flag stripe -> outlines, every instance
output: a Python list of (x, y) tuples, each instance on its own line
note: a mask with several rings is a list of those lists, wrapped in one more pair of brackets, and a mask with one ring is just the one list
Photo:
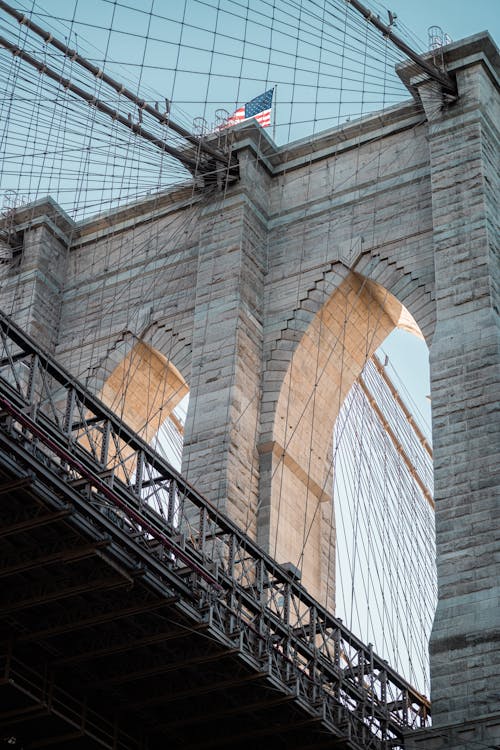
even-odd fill
[(271, 123), (271, 117), (272, 101), (274, 89), (270, 89), (239, 108), (229, 117), (222, 127), (230, 127), (250, 119), (255, 119), (263, 127), (269, 127)]

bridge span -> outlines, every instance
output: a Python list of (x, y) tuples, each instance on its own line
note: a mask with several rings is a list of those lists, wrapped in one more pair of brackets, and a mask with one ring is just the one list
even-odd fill
[(0, 535), (3, 541), (0, 575), (3, 581), (1, 608), (1, 732), (16, 748), (63, 747), (150, 748), (169, 746), (186, 748), (255, 747), (255, 741), (272, 737), (273, 747), (338, 747), (346, 750), (403, 748), (405, 732), (429, 725), (430, 703), (309, 595), (290, 571), (275, 562), (202, 496), (6, 317), (0, 320), (0, 494)]

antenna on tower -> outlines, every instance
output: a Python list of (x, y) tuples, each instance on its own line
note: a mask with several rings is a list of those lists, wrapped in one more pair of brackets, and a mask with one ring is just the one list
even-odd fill
[(397, 14), (388, 10), (387, 13), (388, 13), (389, 21), (389, 27), (391, 27), (395, 25), (396, 24)]

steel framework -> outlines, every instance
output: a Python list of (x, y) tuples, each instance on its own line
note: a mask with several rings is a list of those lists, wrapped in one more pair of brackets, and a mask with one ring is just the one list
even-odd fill
[[(157, 643), (168, 650), (170, 641), (188, 636), (195, 642), (201, 631), (209, 634), (211, 648), (183, 649), (160, 665), (154, 658), (88, 679), (99, 681), (99, 690), (117, 691), (125, 683), (196, 663), (206, 665), (228, 659), (237, 666), (220, 683), (264, 681), (273, 694), (265, 706), (289, 704), (301, 713), (303, 723), (316, 722), (331, 744), (335, 737), (340, 748), (404, 748), (405, 733), (430, 724), (430, 703), (316, 601), (290, 575), (182, 478), (177, 472), (8, 319), (0, 315), (0, 448), (3, 483), (0, 487), (0, 535), (6, 537), (64, 523), (70, 531), (64, 536), (51, 536), (50, 549), (31, 549), (29, 554), (11, 556), (0, 568), (0, 576), (12, 576), (45, 566), (57, 566), (79, 561), (85, 574), (31, 589), (24, 595), (14, 594), (0, 602), (3, 632), (13, 627), (11, 618), (35, 606), (100, 590), (132, 589), (139, 579), (147, 597), (146, 609), (170, 605), (177, 614), (177, 626), (168, 633), (137, 634), (136, 648)], [(66, 714), (73, 732), (99, 737), (100, 745), (116, 747), (116, 725), (98, 729), (101, 719), (66, 690), (53, 688), (50, 704), (45, 698), (21, 710)], [(113, 615), (103, 609), (93, 612), (91, 598), (83, 615), (76, 622), (47, 626), (24, 622), (21, 642), (26, 644), (82, 626), (81, 621), (104, 622), (142, 611), (139, 604), (122, 602)], [(46, 695), (47, 678), (16, 659), (18, 635), (9, 634), (2, 659), (3, 683), (10, 681), (34, 695)], [(76, 668), (81, 663), (131, 649), (132, 633), (124, 646), (123, 639), (67, 653), (61, 662)], [(24, 492), (36, 495), (39, 506), (31, 512), (27, 501), (15, 517), (1, 501)], [(127, 711), (137, 711), (161, 703), (161, 694), (132, 700), (128, 695)], [(199, 715), (157, 724), (156, 732), (179, 730), (185, 725), (202, 721)], [(163, 696), (167, 702), (195, 690), (211, 689), (182, 684), (174, 697)], [(107, 561), (106, 573), (90, 567), (89, 558)], [(119, 747), (154, 747), (126, 742), (123, 734)], [(84, 537), (69, 544), (73, 530)], [(225, 709), (225, 715), (239, 711), (241, 706)]]

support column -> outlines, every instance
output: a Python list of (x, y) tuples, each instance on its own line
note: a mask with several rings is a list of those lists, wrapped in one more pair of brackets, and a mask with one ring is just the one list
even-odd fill
[(199, 250), (193, 340), (192, 369), (190, 380), (190, 402), (184, 441), (182, 473), (198, 490), (225, 512), (241, 527), (254, 536), (258, 499), (259, 459), (256, 446), (259, 423), (262, 358), (262, 306), (264, 265), (266, 256), (266, 219), (250, 193), (260, 188), (263, 195), (265, 188), (259, 184), (265, 177), (241, 154), (240, 159), (241, 183), (219, 201), (213, 201), (206, 210)]
[(12, 259), (4, 263), (0, 269), (0, 307), (6, 314), (11, 316), (20, 327), (48, 352), (53, 352), (57, 342), (60, 320), (62, 290), (65, 279), (69, 237), (72, 230), (71, 221), (51, 199), (48, 198), (17, 210), (14, 215), (13, 226), (19, 246)]
[(456, 74), (459, 100), (444, 108), (439, 93), (431, 83), (417, 84), (428, 118), (432, 195), (437, 315), (437, 325), (430, 353), (433, 418), (438, 586), (438, 604), (431, 640), (431, 694), (434, 730), (411, 741), (410, 747), (459, 749), (480, 746), (497, 746), (500, 738), (500, 362), (498, 208), (499, 168), (498, 151), (500, 115), (498, 79), (498, 52), (487, 35), (479, 35), (444, 50), (448, 70)]

